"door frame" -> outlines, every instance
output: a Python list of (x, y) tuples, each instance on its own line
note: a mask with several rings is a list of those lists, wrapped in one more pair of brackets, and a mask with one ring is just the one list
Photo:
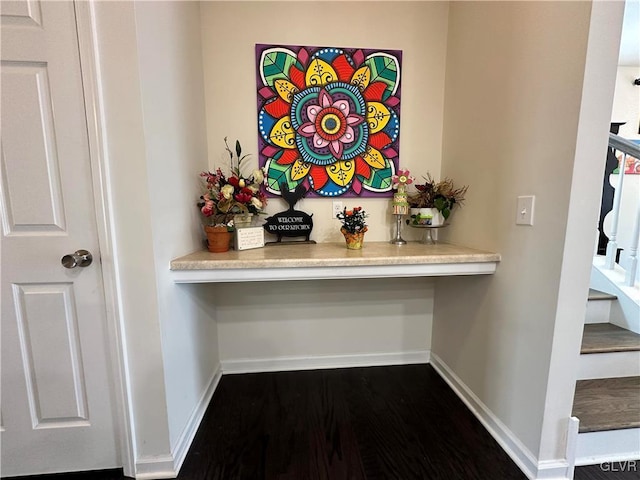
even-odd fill
[(107, 150), (103, 92), (101, 87), (94, 2), (73, 0), (74, 4), (84, 98), (96, 222), (101, 256), (102, 277), (105, 303), (109, 360), (113, 380), (115, 412), (115, 435), (119, 445), (122, 466), (125, 477), (135, 477), (135, 435), (129, 371), (129, 360), (125, 345), (125, 331), (124, 320), (121, 309), (121, 292), (117, 274), (118, 269), (115, 242), (115, 232)]

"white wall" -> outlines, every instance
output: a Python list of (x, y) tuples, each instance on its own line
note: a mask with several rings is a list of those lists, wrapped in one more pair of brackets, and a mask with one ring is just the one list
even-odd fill
[(105, 136), (111, 200), (114, 214), (115, 258), (105, 260), (115, 262), (120, 290), (120, 306), (126, 338), (127, 380), (131, 389), (135, 460), (138, 473), (169, 474), (173, 471), (176, 449), (184, 446), (190, 432), (185, 430), (218, 366), (217, 333), (206, 286), (179, 286), (172, 282), (169, 273), (170, 259), (203, 247), (195, 203), (199, 193), (197, 172), (207, 167), (203, 81), (198, 2), (97, 2), (95, 8), (99, 52), (100, 80), (105, 112)]
[(158, 320), (158, 309), (150, 210), (151, 206), (147, 183), (146, 146), (144, 138), (133, 2), (100, 2), (95, 4), (101, 91), (104, 104), (106, 156), (106, 166), (110, 187), (110, 197), (114, 219), (114, 258), (102, 258), (115, 264), (119, 294), (120, 315), (124, 324), (128, 382), (132, 402), (133, 440), (136, 460), (170, 454), (170, 450), (160, 326)]
[[(443, 100), (448, 3), (441, 2), (368, 2), (365, 9), (362, 2), (203, 2), (202, 9), (203, 44), (210, 167), (224, 166), (226, 161), (223, 138), (239, 139), (257, 167), (257, 125), (255, 59), (255, 43), (298, 45), (403, 49), (400, 150), (400, 165), (419, 177), (430, 171), (436, 178), (440, 172)], [(298, 203), (298, 208), (314, 214), (314, 228), (312, 239), (322, 242), (344, 241), (339, 231), (339, 222), (333, 218), (330, 199), (305, 199)], [(362, 205), (370, 215), (368, 241), (391, 239), (393, 217), (390, 213), (390, 199), (352, 199), (344, 199), (345, 206)], [(287, 208), (284, 201), (275, 197), (267, 207), (270, 214)], [(420, 238), (416, 231), (407, 231), (406, 238)], [(340, 15), (334, 10), (339, 4)]]
[[(470, 186), (466, 204), (444, 236), (447, 240), (502, 253), (502, 260), (495, 275), (487, 278), (445, 278), (436, 283), (432, 351), (447, 365), (514, 436), (526, 459), (538, 459), (545, 406), (570, 193), (591, 5), (585, 2), (454, 2), (450, 8), (446, 84), (442, 173)], [(535, 227), (515, 226), (517, 195), (536, 195)]]
[(215, 293), (214, 299), (216, 306), (219, 331), (221, 361), (226, 368), (238, 370), (256, 365), (263, 359), (279, 359), (334, 356), (339, 357), (363, 354), (387, 355), (425, 352), (430, 348), (431, 320), (433, 305), (433, 281), (429, 279), (395, 279), (305, 281), (239, 284), (220, 284)]
[(568, 418), (572, 411), (584, 319), (586, 315), (586, 301), (592, 265), (593, 244), (588, 240), (599, 215), (600, 197), (593, 192), (600, 192), (604, 162), (602, 152), (606, 152), (615, 84), (617, 54), (620, 42), (623, 11), (623, 4), (619, 2), (594, 2), (592, 6), (578, 126), (568, 215), (556, 314), (540, 448), (538, 458), (542, 461), (564, 458), (567, 447), (574, 448), (567, 441)]
[(206, 137), (199, 2), (136, 2), (135, 9), (138, 53), (146, 151), (147, 186), (149, 194), (151, 224), (159, 320), (161, 331), (170, 438), (172, 451), (176, 448), (184, 429), (218, 367), (217, 333), (212, 304), (206, 299), (212, 287), (204, 285), (177, 285), (173, 283), (168, 267), (171, 259), (202, 248), (202, 234), (199, 228), (198, 211), (195, 204), (199, 194), (199, 179), (196, 173), (207, 168), (207, 142)]
[[(551, 447), (542, 444), (543, 414), (553, 388), (548, 387), (554, 330), (562, 323), (555, 317), (567, 305), (558, 294), (567, 263), (562, 264), (574, 159), (578, 126), (590, 7), (590, 3), (500, 3), (372, 2), (364, 12), (360, 2), (340, 2), (347, 15), (335, 18), (326, 2), (206, 2), (201, 5), (204, 86), (197, 79), (197, 8), (193, 5), (109, 2), (97, 4), (102, 77), (106, 109), (108, 159), (115, 216), (117, 259), (134, 412), (135, 442), (138, 459), (169, 458), (217, 360), (216, 343), (223, 361), (289, 356), (382, 353), (432, 348), (536, 458), (558, 458), (557, 412), (553, 412)], [(167, 272), (169, 259), (202, 247), (194, 214), (198, 171), (206, 167), (202, 125), (207, 122), (208, 166), (215, 167), (224, 155), (222, 137), (239, 138), (248, 152), (256, 137), (254, 46), (256, 42), (396, 48), (404, 50), (401, 163), (415, 174), (441, 172), (470, 187), (467, 203), (446, 233), (450, 241), (500, 252), (504, 258), (495, 276), (417, 280), (319, 281), (203, 287), (172, 285)], [(299, 206), (315, 214), (317, 241), (340, 241), (327, 201), (309, 198)], [(369, 199), (360, 202), (372, 215), (368, 241), (389, 239), (392, 232), (387, 200)], [(513, 226), (516, 195), (537, 194), (536, 226)], [(285, 6), (292, 28), (276, 29), (263, 20)], [(209, 319), (211, 297), (216, 299), (219, 339)], [(372, 29), (393, 8), (393, 27)], [(201, 87), (206, 92), (206, 120), (198, 105)], [(297, 316), (284, 305), (300, 306)], [(284, 206), (274, 200), (270, 213)], [(433, 341), (430, 334), (434, 299)]]
[[(204, 2), (202, 6), (203, 49), (210, 167), (226, 165), (223, 138), (239, 139), (257, 167), (257, 112), (254, 44), (261, 43), (403, 49), (402, 94), (401, 165), (419, 176), (429, 171), (437, 177), (440, 171), (443, 102), (448, 4), (438, 2), (370, 2), (364, 10), (361, 2), (340, 2), (340, 15), (335, 15), (334, 4), (323, 2)], [(254, 359), (370, 353), (397, 353), (429, 349), (433, 288), (431, 282), (392, 279), (349, 282), (314, 281), (285, 284), (280, 282), (255, 284), (252, 288), (221, 285), (216, 298), (222, 363)], [(388, 240), (393, 232), (389, 198), (381, 199), (344, 199), (345, 206), (362, 205), (370, 215), (366, 242)], [(337, 220), (332, 219), (330, 199), (304, 199), (297, 207), (315, 215), (312, 239), (320, 242), (343, 241)], [(284, 202), (276, 198), (267, 206), (270, 213), (286, 209)], [(405, 239), (419, 238), (419, 232), (405, 230)], [(379, 20), (391, 15), (393, 20), (387, 25)]]

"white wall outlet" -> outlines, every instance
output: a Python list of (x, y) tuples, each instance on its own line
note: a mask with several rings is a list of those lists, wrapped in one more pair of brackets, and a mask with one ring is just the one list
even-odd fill
[(332, 218), (336, 219), (336, 215), (339, 213), (343, 212), (343, 202), (341, 201), (333, 201), (332, 206)]
[(534, 222), (534, 214), (535, 196), (519, 196), (517, 199), (516, 224), (519, 225), (526, 225), (533, 226)]

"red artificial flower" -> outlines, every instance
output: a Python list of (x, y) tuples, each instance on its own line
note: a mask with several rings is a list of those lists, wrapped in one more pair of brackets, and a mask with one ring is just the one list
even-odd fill
[(242, 192), (238, 193), (234, 196), (235, 200), (240, 203), (245, 204), (250, 202), (252, 197), (252, 193), (249, 189), (249, 193)]

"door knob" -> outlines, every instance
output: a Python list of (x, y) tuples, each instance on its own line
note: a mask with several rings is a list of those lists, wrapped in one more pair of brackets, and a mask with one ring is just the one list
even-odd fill
[(86, 267), (91, 264), (93, 259), (92, 255), (89, 251), (81, 249), (72, 254), (68, 254), (63, 256), (61, 260), (61, 263), (64, 267), (69, 269), (77, 267)]

